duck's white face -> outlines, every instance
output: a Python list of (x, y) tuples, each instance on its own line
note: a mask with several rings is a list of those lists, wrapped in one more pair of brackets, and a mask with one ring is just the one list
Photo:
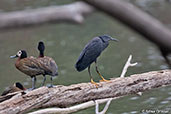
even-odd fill
[(21, 57), (22, 53), (22, 52), (23, 51), (19, 50), (16, 55), (19, 57)]

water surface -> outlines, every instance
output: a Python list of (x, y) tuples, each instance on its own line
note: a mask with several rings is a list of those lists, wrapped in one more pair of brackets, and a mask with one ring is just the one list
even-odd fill
[[(18, 81), (24, 84), (27, 88), (31, 88), (31, 80), (29, 76), (27, 76), (16, 69), (14, 65), (16, 59), (10, 59), (9, 56), (16, 54), (17, 51), (21, 49), (25, 49), (29, 56), (38, 56), (37, 45), (38, 41), (44, 41), (46, 46), (45, 55), (50, 56), (55, 60), (58, 65), (59, 69), (59, 76), (54, 79), (54, 84), (64, 85), (68, 85), (73, 84), (84, 82), (89, 82), (89, 78), (87, 70), (81, 72), (77, 72), (74, 66), (77, 59), (81, 51), (84, 47), (93, 37), (104, 34), (108, 34), (120, 40), (117, 42), (111, 42), (107, 49), (104, 51), (98, 59), (98, 65), (101, 72), (106, 79), (119, 76), (126, 61), (130, 54), (134, 55), (133, 56), (133, 62), (138, 62), (139, 64), (135, 67), (130, 67), (127, 73), (127, 76), (133, 74), (146, 72), (156, 70), (166, 69), (167, 67), (156, 46), (148, 41), (138, 34), (130, 29), (119, 22), (104, 14), (99, 12), (96, 12), (88, 17), (83, 25), (78, 25), (70, 24), (66, 23), (45, 25), (43, 26), (12, 30), (0, 32), (0, 85), (0, 91), (3, 91), (8, 85), (12, 85), (13, 83)], [(139, 96), (133, 95), (118, 99), (113, 101), (107, 113), (108, 114), (138, 114), (147, 109), (156, 110), (156, 109), (167, 110), (171, 108), (170, 98), (171, 94), (171, 87), (164, 87), (143, 93), (143, 96)], [(159, 2), (159, 0), (155, 2), (150, 0), (132, 0), (132, 2), (138, 6), (152, 15), (159, 19), (169, 27), (170, 27), (170, 20), (171, 16), (169, 14), (171, 6), (169, 2), (165, 1)], [(55, 1), (57, 2), (46, 0), (35, 1), (33, 0), (0, 0), (0, 12), (11, 11), (41, 7), (51, 5), (64, 4), (71, 3), (65, 0), (63, 1)], [(95, 71), (94, 64), (90, 67), (95, 81), (98, 81), (100, 78)], [(83, 111), (77, 112), (77, 114), (90, 114), (94, 113), (94, 108), (90, 108)], [(38, 77), (37, 87), (41, 86), (42, 76)], [(48, 77), (47, 83), (50, 82)], [(103, 108), (103, 105), (100, 107)]]

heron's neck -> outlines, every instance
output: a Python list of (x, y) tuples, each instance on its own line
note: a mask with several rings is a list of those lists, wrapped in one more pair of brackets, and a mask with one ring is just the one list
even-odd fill
[(109, 43), (107, 42), (103, 42), (103, 45), (102, 50), (103, 50), (108, 47)]

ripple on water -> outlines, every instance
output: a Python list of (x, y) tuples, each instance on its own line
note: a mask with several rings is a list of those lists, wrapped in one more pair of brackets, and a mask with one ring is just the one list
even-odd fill
[(129, 113), (133, 114), (137, 114), (139, 112), (135, 111), (132, 111)]
[(142, 103), (147, 104), (155, 104), (155, 103), (157, 100), (157, 98), (155, 97), (151, 97), (149, 98)]
[(160, 69), (167, 69), (169, 67), (166, 65), (160, 65)]
[(120, 114), (138, 114), (138, 111), (132, 111), (130, 112), (126, 112)]
[(168, 104), (170, 102), (166, 100), (165, 101), (161, 101), (160, 104)]
[(137, 97), (131, 97), (130, 100), (136, 100), (140, 98), (136, 96)]
[(126, 112), (122, 113), (120, 114), (130, 114)]
[(169, 97), (166, 99), (170, 101), (171, 99), (171, 97)]
[(160, 91), (162, 92), (166, 92), (167, 90), (167, 88), (161, 88)]

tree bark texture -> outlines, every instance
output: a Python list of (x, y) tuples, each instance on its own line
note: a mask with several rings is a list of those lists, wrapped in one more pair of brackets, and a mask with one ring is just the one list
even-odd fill
[(141, 10), (135, 6), (123, 0), (83, 0), (85, 1), (89, 4), (100, 10), (113, 17), (117, 19), (130, 27), (142, 35), (149, 40), (156, 44), (160, 47), (163, 47), (171, 50), (171, 30), (166, 27), (159, 21)]
[(163, 86), (167, 86), (171, 85), (171, 70), (163, 70), (161, 71), (156, 71), (140, 74), (136, 74), (129, 77), (123, 78), (115, 78), (110, 80), (110, 82), (103, 82), (99, 83), (99, 87), (98, 88), (90, 83), (85, 83), (75, 84), (68, 86), (58, 85), (52, 88), (42, 87), (39, 88), (32, 91), (30, 91), (25, 94), (18, 94), (14, 96), (10, 99), (0, 103), (0, 113), (4, 114), (9, 114), (24, 113), (37, 108), (54, 107), (52, 106), (59, 107), (68, 107), (72, 105), (78, 104), (92, 100), (102, 99), (109, 98), (119, 97), (127, 95), (134, 94), (138, 92), (142, 92), (148, 90), (149, 90)]
[(51, 6), (43, 8), (33, 9), (20, 11), (16, 11), (7, 13), (0, 13), (0, 29), (7, 29), (11, 28), (22, 27), (26, 26), (42, 24), (46, 23), (59, 22), (70, 22), (79, 24), (83, 22), (85, 16), (91, 12), (92, 12), (93, 8), (87, 4), (83, 2), (77, 2), (72, 4), (60, 6)]

